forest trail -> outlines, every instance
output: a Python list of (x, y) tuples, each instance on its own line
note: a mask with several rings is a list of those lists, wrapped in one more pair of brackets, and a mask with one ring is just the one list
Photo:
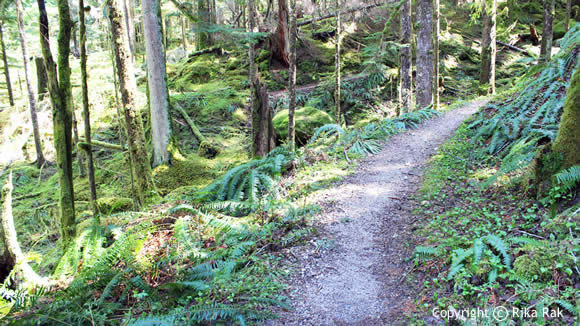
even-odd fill
[(409, 197), (417, 191), (428, 161), (442, 143), (453, 134), (457, 127), (486, 102), (476, 100), (423, 124), (419, 128), (392, 137), (381, 152), (363, 161), (355, 173), (345, 179), (343, 183), (319, 194), (316, 199), (323, 208), (317, 222), (319, 240), (293, 250), (289, 255), (297, 258), (290, 262), (296, 272), (292, 280), (288, 294), (292, 300), (294, 311), (279, 312), (281, 319), (271, 321), (269, 325), (390, 325), (403, 324), (402, 314), (416, 298), (411, 285), (403, 282), (412, 267), (412, 261), (405, 261), (413, 252), (412, 238), (413, 224), (411, 212), (413, 208)]

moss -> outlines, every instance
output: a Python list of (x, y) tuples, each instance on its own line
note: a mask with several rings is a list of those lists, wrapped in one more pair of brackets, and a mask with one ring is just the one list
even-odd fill
[(515, 253), (519, 255), (514, 262), (514, 271), (519, 275), (527, 279), (536, 279), (540, 281), (550, 281), (553, 276), (553, 272), (556, 268), (557, 265), (563, 266), (557, 269), (562, 269), (571, 266), (573, 263), (570, 256), (566, 254), (565, 249), (560, 247), (536, 247), (528, 244), (518, 249)]
[(580, 142), (577, 140), (580, 139), (580, 128), (577, 127), (580, 125), (580, 101), (580, 69), (576, 69), (575, 73), (573, 74), (571, 82), (566, 94), (564, 105), (564, 112), (562, 116), (557, 138), (554, 142), (552, 149), (556, 152), (563, 154), (563, 164), (562, 168), (567, 168), (574, 165), (580, 164)]
[(203, 186), (209, 184), (215, 177), (213, 170), (213, 161), (194, 155), (190, 155), (184, 160), (175, 160), (172, 165), (166, 165), (166, 164), (156, 167), (153, 171), (153, 178), (159, 192), (163, 195), (170, 193), (173, 190), (180, 187), (196, 185), (197, 186)]
[[(312, 137), (316, 129), (324, 125), (333, 123), (333, 118), (327, 113), (310, 106), (306, 106), (295, 111), (296, 139), (297, 143), (304, 144)], [(278, 112), (273, 119), (274, 129), (277, 137), (281, 140), (287, 139), (288, 135), (288, 109)]]
[(118, 212), (131, 210), (133, 207), (133, 201), (131, 198), (119, 197), (104, 197), (97, 199), (97, 206), (100, 212), (105, 214), (109, 214)]
[(198, 155), (205, 158), (210, 159), (214, 158), (218, 155), (219, 151), (219, 149), (217, 146), (206, 140), (206, 141), (201, 142), (198, 149)]

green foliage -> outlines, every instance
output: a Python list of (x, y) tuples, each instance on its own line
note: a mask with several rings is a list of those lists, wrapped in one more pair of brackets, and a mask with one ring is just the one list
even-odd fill
[(487, 258), (490, 266), (489, 277), (489, 282), (491, 283), (495, 282), (498, 272), (504, 267), (509, 269), (511, 264), (511, 256), (509, 255), (507, 246), (502, 239), (494, 235), (487, 235), (487, 236), (474, 240), (472, 247), (468, 249), (456, 249), (453, 253), (451, 266), (447, 278), (449, 280), (453, 279), (462, 269), (468, 265), (470, 270), (477, 273), (483, 258)]
[(572, 189), (577, 186), (580, 181), (580, 166), (576, 165), (564, 170), (563, 170), (556, 174), (554, 176), (559, 186), (561, 186), (565, 191)]
[[(300, 145), (306, 144), (316, 130), (321, 126), (332, 123), (333, 120), (331, 116), (327, 113), (310, 106), (306, 106), (298, 109), (295, 112), (295, 128), (296, 142)], [(287, 140), (288, 136), (288, 109), (279, 112), (274, 116), (273, 121), (274, 128), (277, 138), (282, 141)]]

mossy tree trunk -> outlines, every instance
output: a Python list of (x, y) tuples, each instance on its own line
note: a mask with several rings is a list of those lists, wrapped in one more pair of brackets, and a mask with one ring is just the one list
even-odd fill
[(197, 26), (199, 30), (198, 34), (196, 51), (202, 50), (211, 47), (213, 44), (213, 39), (211, 34), (207, 30), (211, 24), (211, 17), (208, 0), (197, 0), (198, 18), (198, 26)]
[(186, 22), (184, 17), (182, 16), (180, 19), (181, 24), (181, 28), (182, 44), (184, 52), (187, 53), (188, 43), (186, 29)]
[(562, 168), (566, 168), (580, 164), (580, 104), (580, 69), (577, 68), (573, 76), (566, 94), (566, 98), (564, 104), (564, 111), (561, 120), (557, 137), (553, 144), (552, 149), (554, 152), (558, 152), (562, 154), (563, 162)]
[(36, 97), (32, 83), (31, 69), (27, 50), (27, 46), (25, 36), (22, 1), (20, 0), (16, 0), (17, 22), (19, 32), (20, 42), (23, 58), (23, 63), (27, 88), (28, 102), (33, 132), (36, 154), (36, 163), (39, 168), (44, 164), (45, 160), (43, 155), (36, 108)]
[(38, 100), (41, 101), (44, 97), (44, 96), (48, 91), (48, 78), (46, 70), (44, 66), (44, 62), (42, 57), (35, 57), (35, 64), (37, 80), (37, 92)]
[(425, 108), (433, 103), (433, 39), (432, 35), (433, 31), (433, 4), (432, 0), (418, 0), (417, 5), (417, 23), (418, 27), (417, 36), (417, 70), (416, 93), (416, 108), (419, 109)]
[(110, 22), (111, 30), (111, 38), (115, 56), (115, 63), (123, 107), (125, 122), (127, 133), (127, 140), (133, 180), (135, 184), (135, 197), (138, 204), (143, 205), (145, 200), (154, 189), (146, 146), (142, 118), (135, 100), (137, 92), (134, 70), (128, 43), (127, 35), (123, 21), (123, 14), (119, 0), (107, 0), (106, 5)]
[(480, 91), (482, 95), (491, 94), (495, 94), (496, 56), (497, 49), (496, 42), (496, 18), (497, 4), (496, 0), (491, 0), (491, 6), (484, 5), (482, 12), (482, 17), (484, 25), (482, 36), (481, 64), (480, 77)]
[(82, 99), (83, 111), (83, 120), (85, 140), (86, 147), (84, 148), (86, 153), (87, 163), (87, 170), (90, 192), (90, 198), (91, 208), (95, 216), (97, 215), (98, 211), (96, 203), (97, 199), (94, 165), (93, 159), (90, 114), (90, 107), (88, 93), (88, 89), (87, 58), (86, 32), (85, 17), (85, 10), (91, 9), (88, 7), (85, 8), (84, 0), (79, 0), (79, 21), (80, 43), (80, 56), (81, 78)]
[(14, 100), (11, 82), (10, 77), (7, 57), (6, 53), (6, 49), (4, 40), (2, 26), (3, 28), (3, 22), (0, 22), (0, 40), (2, 55), (6, 85), (10, 106), (14, 106)]
[(335, 0), (336, 12), (336, 34), (335, 57), (335, 115), (337, 124), (341, 124), (341, 53), (340, 55), (341, 49), (341, 20), (342, 0)]
[(440, 105), (439, 83), (440, 77), (439, 61), (440, 61), (439, 45), (440, 29), (440, 0), (434, 0), (434, 18), (433, 41), (434, 45), (433, 56), (433, 69), (434, 73), (433, 84), (433, 108), (438, 109)]
[(398, 96), (399, 100), (399, 114), (412, 110), (412, 76), (411, 41), (412, 32), (411, 15), (411, 0), (405, 0), (401, 6), (400, 19), (400, 42), (402, 45), (399, 55), (399, 92)]
[(165, 163), (170, 163), (171, 155), (169, 149), (172, 138), (172, 131), (169, 112), (170, 106), (168, 89), (167, 84), (165, 54), (163, 40), (160, 12), (160, 0), (142, 0), (144, 34), (146, 50), (146, 57), (148, 77), (149, 105), (151, 120), (151, 128), (153, 151), (153, 166), (157, 166)]
[(53, 134), (59, 180), (59, 200), (62, 238), (66, 245), (76, 234), (73, 179), (72, 158), (72, 118), (73, 114), (69, 59), (70, 51), (70, 36), (72, 24), (67, 0), (57, 0), (59, 16), (58, 53), (58, 71), (57, 65), (54, 61), (50, 49), (48, 19), (44, 0), (37, 0), (40, 17), (40, 32), (41, 46), (49, 81), (49, 93), (51, 98), (53, 121)]
[(544, 11), (543, 18), (543, 26), (542, 33), (541, 48), (540, 57), (545, 61), (550, 61), (551, 57), (553, 38), (553, 25), (555, 6), (555, 0), (543, 0)]
[(566, 0), (566, 10), (564, 26), (565, 28), (565, 32), (568, 32), (569, 28), (569, 23), (571, 15), (571, 0)]
[(296, 57), (297, 29), (296, 24), (296, 0), (290, 0), (290, 51), (289, 80), (288, 84), (289, 94), (289, 109), (288, 132), (288, 141), (291, 151), (295, 151), (295, 121), (296, 99), (296, 72), (297, 74)]
[(128, 40), (127, 45), (128, 43), (128, 49), (131, 56), (131, 60), (135, 63), (135, 45), (134, 40), (131, 35), (133, 33), (130, 31), (134, 30), (134, 24), (133, 19), (131, 16), (131, 11), (129, 5), (128, 0), (122, 0), (122, 3), (121, 3), (123, 14), (125, 26), (124, 30), (126, 34)]
[[(74, 107), (73, 109), (73, 147), (74, 149), (75, 147), (76, 151), (77, 162), (79, 170), (79, 176), (82, 177), (86, 176), (85, 164), (84, 155), (83, 151), (81, 151), (78, 145), (79, 144), (78, 121), (76, 118), (76, 114), (74, 111)], [(79, 51), (79, 55), (80, 57), (80, 53)]]
[(8, 263), (13, 267), (17, 267), (18, 276), (26, 283), (33, 286), (44, 286), (48, 285), (48, 280), (38, 275), (29, 265), (25, 256), (22, 251), (18, 241), (13, 218), (12, 209), (12, 193), (13, 189), (12, 180), (12, 172), (10, 172), (6, 183), (3, 187), (1, 191), (2, 207), (2, 211), (0, 215), (0, 238), (5, 249), (6, 261)]

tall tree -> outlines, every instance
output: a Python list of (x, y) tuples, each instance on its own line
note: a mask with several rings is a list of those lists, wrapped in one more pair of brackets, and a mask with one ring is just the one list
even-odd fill
[(568, 32), (569, 28), (569, 23), (571, 15), (571, 0), (566, 0), (566, 12), (564, 25), (565, 27), (565, 32)]
[(70, 41), (72, 25), (68, 3), (66, 0), (57, 0), (59, 19), (59, 31), (57, 39), (58, 65), (54, 62), (50, 48), (48, 19), (44, 0), (37, 0), (39, 11), (39, 21), (41, 46), (49, 81), (49, 92), (52, 106), (53, 124), (53, 134), (59, 180), (59, 200), (62, 238), (64, 243), (70, 242), (76, 233), (73, 177), (72, 158), (72, 117), (73, 113), (69, 58), (70, 54)]
[(403, 113), (406, 111), (412, 111), (412, 76), (411, 41), (412, 32), (411, 15), (411, 0), (405, 0), (401, 6), (400, 19), (400, 42), (402, 45), (399, 55), (399, 63), (400, 67), (399, 76), (399, 113)]
[(182, 44), (184, 52), (187, 52), (188, 44), (186, 29), (186, 21), (184, 17), (182, 16), (180, 20), (181, 22), (181, 28)]
[(154, 189), (146, 146), (142, 118), (136, 103), (136, 98), (137, 90), (133, 64), (131, 60), (127, 35), (125, 30), (126, 26), (123, 22), (123, 13), (120, 0), (106, 0), (105, 4), (108, 11), (108, 15), (110, 22), (112, 46), (115, 54), (116, 69), (124, 112), (125, 121), (127, 132), (127, 140), (133, 180), (135, 184), (135, 195), (138, 205), (144, 204), (146, 198)]
[(273, 53), (276, 58), (281, 61), (284, 65), (289, 66), (290, 46), (289, 14), (288, 0), (278, 0), (278, 25), (274, 37)]
[(90, 9), (90, 7), (85, 8), (84, 0), (79, 0), (79, 15), (80, 47), (81, 86), (82, 91), (83, 121), (86, 147), (85, 147), (87, 162), (87, 172), (89, 184), (91, 208), (95, 216), (98, 212), (96, 202), (97, 198), (95, 177), (93, 157), (91, 139), (92, 141), (91, 132), (90, 113), (88, 92), (87, 59), (86, 33), (85, 16), (85, 10)]
[(551, 57), (553, 38), (553, 25), (555, 6), (555, 0), (543, 0), (544, 11), (543, 18), (543, 26), (542, 33), (541, 48), (540, 57), (545, 61), (550, 61)]
[(295, 151), (295, 121), (296, 99), (296, 71), (297, 67), (296, 62), (297, 58), (296, 57), (297, 30), (296, 21), (297, 20), (296, 13), (296, 0), (291, 0), (290, 9), (290, 57), (288, 89), (289, 89), (289, 105), (288, 128), (288, 140), (291, 151)]
[(36, 108), (36, 97), (34, 89), (32, 85), (32, 79), (29, 59), (27, 51), (27, 46), (25, 38), (24, 23), (22, 1), (20, 0), (16, 0), (17, 22), (19, 33), (21, 48), (23, 57), (23, 61), (26, 83), (28, 94), (28, 101), (35, 145), (36, 155), (36, 163), (39, 168), (46, 162), (42, 152), (42, 147), (38, 123)]
[(439, 63), (440, 57), (439, 48), (440, 26), (440, 0), (434, 0), (434, 25), (433, 36), (434, 44), (433, 59), (434, 57), (433, 64), (434, 73), (433, 84), (433, 105), (434, 109), (438, 109), (440, 105), (439, 83), (440, 75)]
[(342, 0), (335, 0), (336, 10), (336, 34), (335, 57), (335, 72), (336, 76), (335, 81), (335, 103), (336, 109), (335, 113), (337, 122), (337, 124), (341, 124), (341, 58), (340, 54), (341, 48), (341, 20)]
[(209, 47), (213, 46), (213, 41), (212, 34), (208, 30), (211, 24), (211, 17), (209, 5), (208, 0), (197, 0), (198, 18), (198, 30), (197, 45), (196, 50), (202, 50)]
[(417, 23), (418, 27), (417, 36), (417, 68), (416, 97), (416, 103), (417, 109), (422, 109), (432, 104), (433, 98), (433, 40), (432, 36), (433, 28), (433, 4), (432, 0), (418, 0), (417, 5)]
[(6, 49), (3, 34), (3, 29), (2, 29), (4, 22), (0, 22), (0, 40), (3, 62), (5, 79), (6, 83), (9, 100), (10, 106), (14, 106), (14, 101), (11, 82), (10, 77), (7, 57), (6, 53)]
[(496, 18), (497, 4), (496, 0), (491, 0), (491, 6), (484, 5), (482, 12), (482, 16), (484, 24), (484, 28), (482, 34), (481, 66), (480, 79), (480, 85), (485, 88), (479, 90), (484, 94), (495, 94), (495, 84), (496, 62)]
[(143, 20), (148, 78), (149, 104), (152, 133), (153, 155), (153, 166), (157, 166), (169, 162), (171, 158), (169, 147), (171, 142), (172, 134), (170, 122), (169, 110), (170, 104), (167, 84), (165, 54), (163, 40), (160, 12), (160, 0), (142, 0)]
[(41, 101), (44, 97), (44, 96), (48, 91), (48, 76), (46, 70), (44, 66), (44, 61), (42, 57), (35, 57), (34, 59), (35, 63), (37, 82), (37, 92), (38, 100)]

